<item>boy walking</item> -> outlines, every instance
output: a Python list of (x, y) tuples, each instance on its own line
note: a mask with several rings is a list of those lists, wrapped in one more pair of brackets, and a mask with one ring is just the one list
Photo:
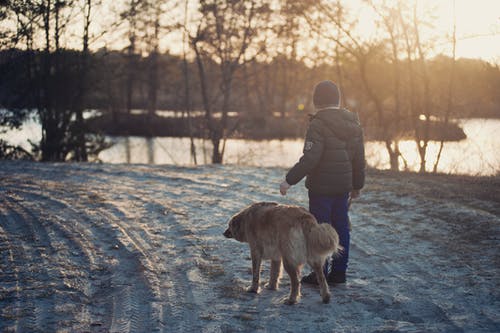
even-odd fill
[[(319, 223), (330, 223), (338, 233), (340, 244), (344, 249), (340, 256), (334, 257), (331, 266), (326, 262), (324, 270), (328, 283), (333, 284), (346, 282), (346, 273), (348, 265), (349, 253), (350, 233), (348, 211), (350, 199), (358, 198), (361, 189), (364, 185), (365, 173), (365, 163), (363, 133), (357, 114), (340, 107), (340, 93), (338, 87), (331, 81), (322, 81), (316, 85), (313, 95), (313, 102), (316, 112), (311, 120), (306, 134), (302, 157), (288, 172), (285, 179), (280, 185), (280, 194), (285, 195), (290, 186), (297, 184), (302, 178), (306, 177), (306, 186), (309, 196), (309, 210), (315, 216)], [(302, 278), (303, 283), (317, 284), (317, 279), (314, 272)]]

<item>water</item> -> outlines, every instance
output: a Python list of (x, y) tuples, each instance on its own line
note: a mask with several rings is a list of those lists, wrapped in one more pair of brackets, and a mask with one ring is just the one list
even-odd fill
[[(438, 170), (442, 173), (476, 175), (495, 175), (500, 174), (500, 142), (498, 134), (500, 130), (500, 119), (463, 119), (458, 121), (468, 138), (458, 142), (445, 142)], [(109, 137), (108, 140), (114, 143), (112, 147), (100, 153), (99, 159), (106, 163), (131, 163), (193, 165), (193, 160), (190, 154), (190, 140), (186, 138), (166, 138), (160, 137), (149, 139), (138, 137)], [(231, 139), (226, 142), (225, 157), (225, 163), (245, 165), (291, 167), (301, 156), (303, 143), (303, 139), (272, 140), (262, 141)], [(38, 143), (41, 137), (40, 125), (32, 118), (23, 127), (22, 131), (11, 131), (0, 136), (14, 144), (19, 144), (29, 149), (28, 139)], [(380, 169), (389, 169), (389, 157), (382, 142), (366, 142), (366, 156), (368, 165)], [(411, 141), (401, 141), (400, 148), (410, 170), (418, 171), (420, 162), (415, 142)], [(207, 140), (195, 139), (197, 164), (209, 164), (211, 157), (211, 143)], [(439, 142), (429, 142), (426, 167), (428, 171), (432, 171), (439, 148)]]
[[(463, 119), (457, 122), (463, 129), (467, 137), (466, 139), (456, 142), (445, 142), (438, 167), (438, 172), (454, 174), (481, 175), (496, 175), (500, 174), (500, 142), (498, 133), (500, 133), (500, 119)], [(367, 161), (374, 167), (382, 169), (389, 169), (389, 158), (382, 143), (372, 142), (367, 144), (366, 148), (367, 154)], [(400, 144), (400, 149), (408, 164), (409, 169), (413, 171), (419, 170), (420, 166), (420, 159), (417, 150), (415, 141), (402, 141)], [(426, 159), (426, 171), (432, 171), (439, 150), (440, 142), (431, 141), (428, 145)]]

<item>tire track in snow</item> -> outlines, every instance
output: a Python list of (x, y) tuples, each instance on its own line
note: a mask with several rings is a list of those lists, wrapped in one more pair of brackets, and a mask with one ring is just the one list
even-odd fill
[[(460, 330), (449, 316), (440, 301), (436, 302), (431, 292), (425, 293), (428, 281), (434, 281), (435, 285), (442, 284), (444, 288), (449, 287), (434, 270), (429, 259), (436, 256), (435, 249), (431, 248), (428, 240), (423, 243), (416, 245), (419, 241), (405, 224), (418, 223), (410, 220), (399, 220), (398, 216), (394, 217), (389, 214), (372, 199), (369, 210), (363, 209), (350, 215), (361, 225), (355, 225), (351, 238), (351, 257), (357, 259), (351, 261), (350, 272), (356, 279), (372, 282), (368, 288), (362, 286), (360, 291), (363, 295), (355, 298), (361, 300), (366, 308), (382, 317), (387, 321), (399, 325), (411, 324), (425, 331), (429, 322), (437, 321), (442, 330)], [(415, 247), (415, 252), (408, 256), (408, 251), (401, 252), (401, 247), (410, 249)], [(415, 290), (421, 290), (419, 297), (415, 297)], [(379, 212), (379, 216), (373, 216), (373, 211)], [(434, 265), (438, 258), (433, 258)]]
[[(134, 291), (130, 292), (130, 296), (124, 299), (120, 293), (120, 287), (130, 288), (126, 282), (120, 281), (115, 278), (113, 272), (106, 273), (98, 268), (95, 272), (97, 276), (91, 276), (94, 291), (92, 297), (101, 298), (97, 303), (105, 305), (98, 307), (97, 312), (88, 329), (95, 331), (102, 329), (114, 331), (123, 331), (120, 327), (115, 330), (110, 326), (114, 317), (116, 322), (130, 322), (131, 324), (126, 332), (144, 332), (149, 330), (152, 320), (149, 314), (149, 304), (143, 304), (139, 305), (135, 303), (151, 298), (146, 295), (150, 294), (147, 280), (135, 269), (141, 267), (136, 254), (131, 255), (113, 234), (112, 225), (108, 228), (106, 222), (93, 220), (80, 211), (75, 210), (66, 200), (70, 200), (67, 192), (59, 190), (47, 192), (47, 187), (43, 190), (48, 197), (37, 196), (30, 191), (31, 201), (43, 202), (45, 207), (51, 207), (54, 212), (58, 212), (65, 216), (63, 223), (75, 222), (72, 227), (77, 230), (78, 237), (92, 231), (85, 241), (84, 247), (97, 249), (97, 256), (100, 261), (99, 265), (102, 269), (107, 264), (103, 259), (118, 255), (119, 260), (116, 266), (120, 276), (126, 276), (126, 279), (133, 281)], [(104, 309), (109, 308), (108, 315), (99, 314)], [(120, 244), (117, 249), (112, 248), (113, 244)], [(115, 316), (112, 312), (113, 308), (118, 310)], [(51, 216), (51, 220), (57, 220), (57, 216)], [(91, 299), (90, 304), (96, 303), (95, 299)], [(58, 201), (57, 197), (62, 197), (66, 199)], [(121, 307), (127, 308), (127, 311), (121, 311)], [(110, 289), (116, 289), (114, 293), (110, 293)], [(116, 315), (122, 316), (122, 318), (115, 318)], [(81, 221), (85, 222), (80, 227)], [(82, 301), (88, 304), (90, 301)], [(80, 269), (86, 270), (82, 266)], [(106, 321), (108, 329), (106, 329)]]
[[(121, 193), (127, 193), (125, 203), (134, 202), (135, 208), (144, 206), (151, 217), (151, 212), (156, 212), (154, 216), (160, 219), (165, 219), (164, 214), (157, 213), (167, 211), (165, 224), (164, 241), (173, 244), (163, 254), (165, 260), (169, 261), (163, 274), (169, 282), (161, 298), (167, 300), (167, 308), (164, 312), (163, 327), (168, 331), (186, 331), (201, 330), (204, 323), (199, 320), (207, 309), (207, 304), (211, 302), (218, 302), (219, 293), (213, 290), (213, 285), (207, 281), (200, 271), (200, 267), (205, 268), (212, 263), (206, 263), (207, 255), (204, 249), (204, 242), (200, 234), (196, 216), (203, 214), (192, 213), (193, 207), (198, 206), (205, 207), (206, 202), (196, 205), (191, 201), (197, 199), (192, 197), (188, 193), (200, 193), (212, 196), (216, 195), (214, 189), (223, 190), (227, 189), (212, 181), (182, 178), (170, 175), (163, 177), (156, 175), (146, 175), (146, 181), (151, 184), (151, 189), (143, 190), (138, 193), (137, 188), (144, 187), (144, 183), (140, 184), (131, 180), (122, 182), (123, 185), (115, 189)], [(113, 215), (128, 215), (132, 221), (135, 216), (126, 209), (132, 205), (128, 204), (122, 207), (122, 213)], [(179, 195), (186, 200), (176, 200)], [(144, 223), (149, 224), (151, 218)], [(128, 230), (132, 229), (127, 225)], [(173, 202), (173, 206), (169, 205)]]
[[(148, 331), (152, 325), (157, 325), (162, 312), (155, 309), (151, 310), (151, 300), (158, 301), (159, 292), (157, 286), (151, 290), (151, 286), (156, 284), (150, 282), (152, 276), (155, 281), (156, 272), (145, 271), (144, 267), (154, 268), (150, 261), (147, 249), (149, 245), (141, 238), (135, 237), (133, 232), (125, 229), (134, 229), (135, 226), (121, 223), (121, 218), (113, 215), (118, 211), (112, 206), (106, 206), (92, 201), (99, 200), (99, 193), (77, 186), (70, 188), (59, 186), (44, 186), (44, 193), (54, 199), (51, 204), (59, 209), (72, 210), (72, 207), (78, 207), (80, 212), (75, 211), (79, 216), (72, 217), (66, 216), (67, 219), (88, 221), (88, 226), (84, 227), (88, 230), (98, 229), (98, 237), (92, 236), (95, 242), (105, 230), (106, 239), (96, 245), (103, 250), (100, 257), (110, 258), (121, 252), (125, 254), (120, 256), (124, 260), (119, 260), (123, 265), (116, 265), (116, 269), (109, 281), (105, 281), (104, 288), (109, 290), (103, 294), (110, 294), (109, 288), (124, 289), (123, 294), (113, 293), (107, 297), (113, 301), (106, 307), (111, 310), (105, 317), (110, 331), (124, 331), (139, 332)], [(142, 282), (133, 283), (134, 287), (130, 289), (130, 284), (123, 280), (132, 279), (135, 274)], [(84, 213), (90, 205), (95, 207), (89, 217)], [(122, 268), (130, 263), (136, 263), (127, 270)], [(113, 314), (111, 309), (117, 309), (117, 313)], [(80, 200), (84, 197), (89, 200)], [(149, 278), (144, 277), (145, 272)], [(59, 202), (54, 201), (59, 197)]]
[(0, 291), (0, 315), (2, 319), (0, 322), (0, 331), (6, 331), (10, 327), (17, 327), (17, 321), (21, 316), (21, 305), (19, 268), (16, 263), (15, 258), (17, 251), (12, 244), (8, 233), (2, 228), (2, 224), (5, 223), (3, 214), (0, 211), (0, 250), (2, 254), (0, 258), (0, 270), (3, 274), (0, 274), (0, 285), (3, 287)]
[[(129, 214), (132, 201), (135, 207), (148, 207), (144, 213), (156, 212), (153, 216), (165, 220), (165, 215), (158, 212), (167, 212), (166, 221), (162, 225), (165, 229), (165, 237), (164, 241), (172, 244), (163, 254), (163, 258), (169, 262), (163, 274), (169, 282), (162, 297), (167, 299), (168, 305), (163, 318), (164, 327), (174, 330), (185, 331), (200, 329), (199, 317), (201, 316), (198, 309), (204, 312), (208, 301), (212, 296), (215, 302), (218, 294), (214, 294), (213, 287), (201, 277), (198, 271), (202, 256), (206, 255), (203, 248), (204, 242), (201, 238), (196, 220), (196, 215), (207, 216), (211, 213), (192, 213), (193, 208), (206, 206), (207, 202), (201, 202), (197, 205), (191, 202), (199, 197), (210, 196), (217, 196), (213, 189), (227, 191), (227, 188), (219, 183), (202, 179), (182, 177), (174, 174), (160, 172), (160, 174), (149, 174), (141, 175), (142, 181), (134, 181), (134, 178), (127, 179), (114, 188), (114, 192), (127, 193), (126, 198), (120, 197), (125, 204), (120, 214), (132, 216), (130, 220), (134, 220), (134, 214)], [(104, 184), (108, 184), (107, 178), (109, 174), (98, 181)], [(154, 219), (149, 218), (145, 223), (155, 223)], [(129, 173), (121, 176), (135, 177)], [(196, 194), (190, 197), (190, 193)], [(127, 225), (128, 230), (132, 229)]]
[[(65, 269), (59, 273), (59, 279), (63, 279), (66, 289), (62, 293), (58, 307), (65, 308), (69, 302), (73, 301), (74, 308), (69, 308), (74, 314), (74, 318), (67, 321), (74, 331), (83, 331), (91, 327), (97, 327), (91, 311), (92, 299), (95, 287), (93, 284), (102, 273), (104, 265), (99, 258), (101, 253), (92, 240), (96, 237), (90, 228), (83, 227), (78, 221), (84, 219), (75, 212), (68, 213), (68, 207), (62, 203), (50, 197), (34, 193), (24, 186), (20, 186), (16, 191), (29, 201), (37, 204), (32, 212), (38, 214), (46, 227), (51, 230), (52, 237), (58, 245), (58, 253), (52, 256), (53, 264)], [(68, 244), (65, 251), (61, 251), (64, 243)], [(51, 208), (47, 210), (39, 210), (39, 207)]]
[[(157, 313), (161, 319), (161, 328), (166, 331), (189, 331), (194, 315), (186, 315), (186, 309), (195, 308), (192, 294), (193, 286), (185, 283), (189, 280), (185, 277), (186, 265), (175, 256), (184, 251), (192, 244), (185, 239), (192, 236), (192, 231), (177, 223), (174, 215), (178, 214), (172, 208), (148, 199), (146, 200), (128, 193), (134, 193), (137, 189), (128, 182), (122, 182), (118, 184), (111, 184), (117, 193), (125, 194), (126, 198), (120, 199), (126, 203), (119, 206), (112, 204), (115, 200), (104, 195), (103, 202), (95, 212), (104, 216), (115, 224), (126, 238), (126, 242), (134, 246), (143, 254), (148, 266), (154, 270), (158, 285), (155, 298), (162, 300)], [(145, 205), (149, 206), (147, 221), (139, 221), (143, 212), (137, 208)], [(164, 224), (168, 231), (162, 232), (158, 227), (156, 219), (166, 220)], [(108, 174), (105, 178), (98, 174), (96, 181), (109, 186)], [(97, 186), (92, 189), (102, 193)], [(156, 212), (152, 218), (151, 212)], [(154, 225), (149, 229), (148, 224)]]
[[(136, 207), (146, 205), (150, 216), (152, 212), (157, 212), (156, 217), (165, 221), (168, 226), (168, 233), (164, 233), (160, 245), (157, 239), (152, 239), (146, 229), (151, 217), (138, 227), (137, 221), (129, 211), (123, 207), (108, 207), (107, 211), (110, 219), (118, 217), (117, 223), (123, 231), (128, 230), (127, 234), (131, 241), (139, 247), (151, 259), (150, 266), (159, 268), (162, 281), (157, 282), (162, 286), (158, 290), (158, 298), (162, 298), (161, 322), (165, 331), (190, 331), (201, 328), (193, 318), (198, 318), (195, 291), (201, 286), (190, 283), (188, 273), (193, 262), (192, 257), (185, 261), (182, 255), (179, 259), (179, 253), (191, 254), (196, 250), (192, 230), (178, 221), (181, 216), (175, 209), (151, 200), (144, 200), (138, 196), (130, 195), (128, 199), (136, 203)], [(161, 243), (171, 243), (166, 249), (162, 250)], [(130, 188), (122, 188), (121, 192), (129, 192)], [(150, 244), (158, 244), (157, 248), (152, 248)], [(160, 213), (166, 211), (166, 214)]]
[[(78, 215), (65, 220), (59, 216), (65, 209), (64, 205), (47, 197), (38, 195), (24, 188), (15, 190), (25, 198), (25, 202), (38, 203), (34, 207), (30, 207), (31, 214), (39, 215), (43, 225), (48, 231), (52, 245), (56, 250), (49, 258), (48, 267), (57, 267), (58, 271), (51, 283), (59, 282), (63, 284), (56, 284), (56, 305), (59, 310), (56, 317), (59, 327), (72, 327), (72, 331), (82, 331), (92, 325), (92, 321), (90, 313), (93, 275), (99, 271), (96, 252), (92, 242), (88, 241), (87, 230), (77, 227)], [(39, 207), (48, 208), (42, 211)]]
[(45, 230), (29, 217), (24, 216), (24, 211), (21, 205), (8, 195), (1, 195), (0, 200), (0, 209), (3, 216), (2, 227), (11, 237), (10, 243), (20, 244), (13, 247), (12, 259), (15, 265), (20, 268), (17, 275), (19, 283), (19, 289), (20, 300), (19, 304), (21, 317), (15, 317), (15, 330), (37, 332), (47, 330), (54, 331), (54, 322), (49, 320), (53, 317), (55, 306), (52, 290), (56, 280), (53, 272), (47, 269), (49, 262), (44, 255), (45, 249), (49, 249), (49, 254), (53, 251)]
[[(145, 270), (143, 264), (144, 254), (133, 246), (131, 248), (121, 241), (129, 236), (109, 218), (109, 215), (96, 207), (91, 218), (83, 216), (87, 229), (94, 230), (91, 241), (101, 251), (102, 267), (108, 266), (107, 259), (112, 259), (113, 265), (105, 278), (104, 284), (96, 289), (94, 295), (100, 298), (109, 312), (101, 317), (110, 332), (146, 332), (150, 330), (155, 320), (151, 305), (152, 299), (155, 293), (148, 278), (144, 274)], [(69, 211), (73, 209), (66, 200), (58, 200), (61, 204), (65, 205)], [(79, 203), (75, 203), (74, 207), (78, 209)], [(80, 208), (84, 211), (85, 206)]]

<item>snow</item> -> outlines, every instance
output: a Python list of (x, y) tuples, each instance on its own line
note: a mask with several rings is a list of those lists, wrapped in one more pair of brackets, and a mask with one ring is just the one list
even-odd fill
[[(249, 204), (258, 201), (272, 201), (307, 206), (307, 194), (302, 184), (293, 187), (285, 198), (278, 194), (278, 185), (284, 174), (285, 169), (227, 166), (186, 167), (108, 164), (62, 164), (19, 162), (0, 162), (0, 331), (41, 332), (465, 332), (500, 332), (500, 270), (499, 241), (500, 221), (498, 202), (453, 200), (442, 195), (426, 196), (421, 191), (401, 190), (417, 186), (389, 176), (369, 176), (366, 191), (351, 207), (351, 220), (353, 225), (351, 258), (347, 285), (331, 287), (332, 301), (326, 305), (322, 303), (317, 288), (304, 286), (299, 304), (288, 307), (282, 303), (289, 291), (288, 275), (284, 274), (279, 291), (262, 290), (258, 296), (244, 291), (251, 281), (249, 246), (222, 237), (230, 216)], [(262, 284), (268, 279), (269, 267), (266, 263), (262, 273)]]

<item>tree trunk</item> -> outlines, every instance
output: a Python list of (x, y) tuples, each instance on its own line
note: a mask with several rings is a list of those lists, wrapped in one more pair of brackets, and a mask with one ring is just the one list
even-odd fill
[[(455, 5), (455, 1), (453, 1), (453, 12), (454, 16), (452, 40), (452, 60), (449, 79), (448, 86), (447, 107), (445, 112), (444, 123), (445, 127), (449, 121), (449, 117), (453, 108), (453, 85), (455, 77), (456, 53), (456, 20)], [(437, 173), (437, 171), (441, 156), (444, 145), (444, 136), (440, 141), (440, 145), (436, 159), (433, 169), (433, 173)]]
[(220, 137), (219, 139), (217, 135), (216, 137), (212, 138), (213, 151), (212, 154), (212, 163), (215, 164), (222, 164), (223, 160), (223, 157), (220, 151)]
[[(222, 132), (220, 128), (221, 123), (217, 124), (213, 117), (209, 100), (208, 99), (208, 94), (206, 78), (203, 62), (198, 48), (195, 41), (193, 45), (195, 51), (200, 81), (202, 96), (205, 112), (205, 118), (207, 127), (211, 141), (213, 146), (212, 161), (213, 164), (221, 164), (223, 157), (220, 150), (220, 141), (222, 137)], [(224, 112), (223, 113), (222, 118), (227, 117), (227, 113), (225, 117)]]
[(377, 115), (377, 120), (378, 128), (383, 134), (383, 140), (389, 156), (390, 158), (390, 164), (391, 170), (395, 171), (399, 170), (398, 160), (399, 154), (396, 153), (395, 149), (392, 148), (392, 142), (393, 142), (390, 124), (387, 120), (384, 115), (384, 110), (380, 98), (376, 95), (372, 89), (371, 85), (369, 84), (366, 72), (366, 58), (361, 55), (358, 59), (360, 74), (365, 89), (369, 98), (374, 102)]
[(148, 90), (148, 115), (150, 122), (155, 115), (157, 106), (158, 78), (158, 52), (159, 36), (160, 22), (159, 24), (160, 16), (160, 9), (157, 3), (155, 10), (154, 32), (151, 43), (152, 45), (152, 50), (149, 55), (148, 67), (149, 71)]
[[(197, 158), (192, 126), (191, 112), (191, 99), (190, 88), (189, 71), (187, 59), (186, 41), (187, 35), (186, 31), (184, 29), (183, 34), (183, 69), (185, 89), (185, 93), (184, 106), (187, 116), (189, 137), (190, 139), (190, 152), (194, 165), (197, 165)], [(185, 0), (184, 15), (184, 26), (187, 27), (188, 9), (188, 0)]]
[(88, 161), (88, 156), (86, 146), (86, 140), (85, 138), (86, 128), (83, 116), (83, 111), (84, 105), (83, 105), (87, 87), (87, 75), (89, 68), (89, 35), (90, 17), (92, 6), (92, 0), (86, 0), (85, 7), (84, 18), (83, 46), (79, 80), (79, 91), (77, 92), (76, 113), (76, 125), (75, 123), (76, 131), (75, 156), (75, 160), (80, 161)]
[(400, 153), (397, 142), (394, 142), (395, 146), (394, 150), (391, 146), (391, 142), (390, 141), (386, 141), (385, 143), (387, 151), (388, 151), (390, 162), (390, 169), (393, 171), (399, 171), (399, 157), (401, 153)]

